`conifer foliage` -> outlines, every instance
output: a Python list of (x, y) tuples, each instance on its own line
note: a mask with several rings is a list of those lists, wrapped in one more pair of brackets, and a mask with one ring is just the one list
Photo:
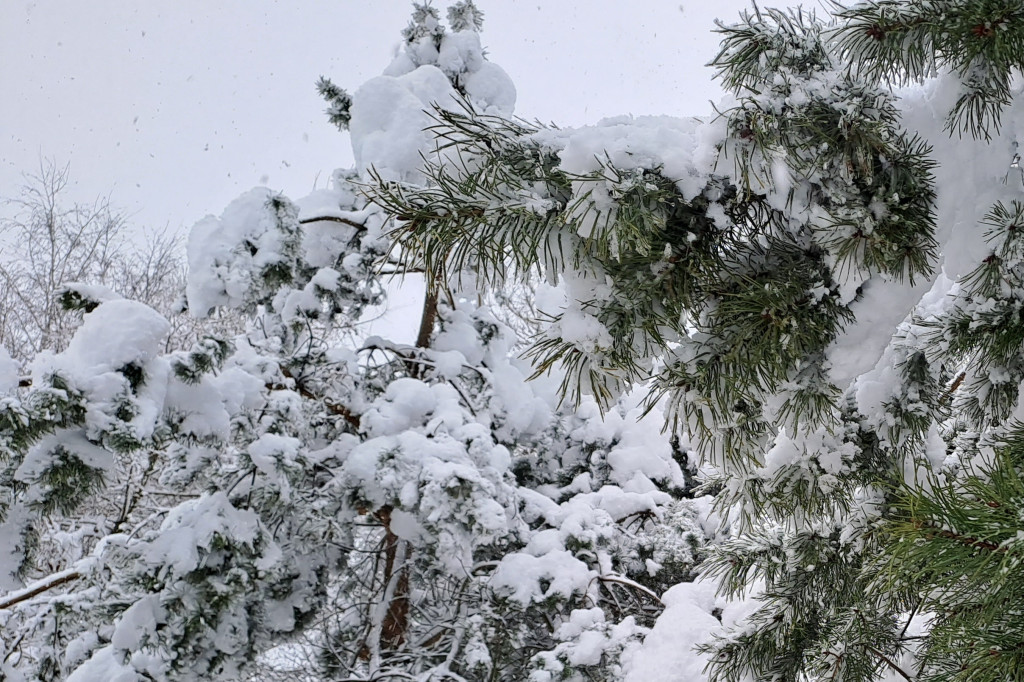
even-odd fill
[[(568, 299), (530, 351), (540, 370), (564, 371), (563, 394), (613, 400), (623, 388), (648, 380), (650, 405), (665, 404), (671, 425), (692, 439), (722, 486), (717, 507), (736, 521), (734, 536), (714, 552), (705, 572), (731, 598), (754, 597), (751, 614), (705, 641), (706, 675), (715, 680), (1005, 679), (1015, 668), (1024, 633), (1013, 626), (1015, 580), (993, 578), (987, 567), (1012, 575), (1009, 539), (1017, 533), (1007, 486), (1018, 477), (1011, 458), (1016, 431), (1020, 354), (1016, 245), (1020, 186), (994, 186), (989, 169), (970, 176), (979, 195), (997, 200), (987, 218), (950, 203), (978, 199), (936, 182), (936, 155), (948, 162), (959, 156), (940, 129), (972, 135), (993, 146), (970, 143), (975, 154), (1007, 154), (994, 167), (1016, 166), (1014, 131), (999, 128), (1017, 93), (1011, 83), (1020, 73), (1022, 22), (1017, 4), (895, 1), (840, 7), (828, 23), (805, 11), (753, 10), (720, 27), (723, 48), (711, 63), (734, 98), (716, 119), (694, 126), (657, 119), (614, 119), (577, 131), (552, 129), (475, 111), (437, 111), (433, 129), (444, 156), (426, 163), (427, 188), (379, 179), (374, 198), (401, 219), (398, 241), (441, 278), (468, 268), (485, 281), (504, 282), (533, 271), (562, 282)], [(990, 252), (973, 272), (941, 247), (957, 244), (979, 254), (978, 222), (990, 225)], [(935, 75), (928, 100), (899, 101), (894, 87)], [(902, 128), (904, 116), (927, 123), (928, 140)], [(982, 521), (967, 511), (977, 504), (1006, 515)], [(972, 559), (950, 570), (951, 544)], [(935, 102), (948, 102), (935, 127)]]

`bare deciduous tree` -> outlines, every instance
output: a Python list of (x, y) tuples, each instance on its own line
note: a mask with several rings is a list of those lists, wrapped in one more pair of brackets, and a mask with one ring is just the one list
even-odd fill
[(57, 290), (66, 282), (106, 283), (115, 266), (121, 238), (126, 226), (124, 216), (111, 206), (109, 199), (101, 198), (89, 205), (64, 203), (69, 181), (69, 166), (58, 166), (53, 160), (42, 160), (37, 174), (28, 174), (18, 197), (9, 201), (16, 209), (13, 217), (0, 219), (0, 281), (3, 285), (0, 320), (0, 341), (15, 358), (24, 359), (45, 348), (59, 347), (69, 339), (74, 315), (62, 309), (56, 297)]
[(16, 197), (7, 201), (14, 209), (10, 217), (0, 217), (0, 344), (16, 359), (23, 362), (43, 349), (62, 350), (80, 321), (80, 313), (63, 307), (59, 296), (70, 283), (100, 285), (117, 294), (146, 303), (171, 319), (173, 329), (168, 346), (188, 345), (197, 336), (194, 321), (179, 313), (185, 278), (185, 265), (181, 236), (168, 228), (136, 234), (125, 215), (103, 196), (88, 204), (70, 202), (67, 196), (70, 182), (69, 165), (60, 166), (53, 160), (41, 160), (37, 173), (25, 174), (25, 183)]

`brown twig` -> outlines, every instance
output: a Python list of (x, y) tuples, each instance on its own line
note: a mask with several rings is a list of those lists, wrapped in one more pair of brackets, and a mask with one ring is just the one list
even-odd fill
[(995, 552), (1004, 552), (1007, 550), (998, 544), (968, 536), (963, 536), (950, 531), (942, 530), (935, 533), (937, 536), (953, 540), (971, 547), (975, 547)]
[(915, 520), (913, 524), (917, 529), (926, 531), (928, 539), (939, 537), (953, 540), (961, 544), (991, 551), (1005, 553), (1007, 549), (999, 544), (969, 536), (962, 535), (948, 530), (937, 528), (919, 520)]
[(888, 657), (870, 645), (865, 645), (865, 648), (885, 663), (898, 674), (909, 682), (913, 682), (913, 678)]
[(966, 372), (961, 372), (952, 383), (942, 399), (942, 403), (947, 403), (951, 400), (953, 395), (962, 384), (966, 376)]
[(362, 231), (367, 229), (364, 224), (359, 223), (349, 219), (335, 216), (321, 216), (311, 218), (301, 219), (297, 222), (304, 224), (323, 221), (341, 223), (355, 228)]

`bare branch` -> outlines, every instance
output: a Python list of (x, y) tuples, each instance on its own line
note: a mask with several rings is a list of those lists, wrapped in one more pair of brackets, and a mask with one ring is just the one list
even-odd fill
[(345, 218), (336, 216), (319, 216), (317, 217), (301, 219), (297, 222), (301, 224), (306, 224), (323, 221), (341, 223), (356, 228), (357, 230), (364, 231), (367, 229), (364, 224)]
[(82, 574), (75, 568), (70, 568), (63, 571), (53, 574), (22, 589), (7, 594), (0, 598), (0, 610), (8, 609), (17, 604), (25, 601), (56, 587), (81, 578)]

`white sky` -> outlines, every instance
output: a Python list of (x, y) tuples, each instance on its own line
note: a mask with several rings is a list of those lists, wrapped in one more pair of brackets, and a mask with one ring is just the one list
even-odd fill
[[(386, 67), (412, 6), (405, 0), (144, 0), (0, 0), (0, 199), (13, 195), (21, 184), (21, 173), (38, 168), (41, 156), (71, 163), (75, 199), (88, 200), (106, 193), (142, 228), (186, 228), (208, 213), (218, 214), (232, 198), (260, 183), (297, 198), (328, 177), (332, 169), (352, 165), (348, 139), (328, 124), (313, 84), (321, 73), (351, 91)], [(518, 115), (572, 126), (623, 113), (689, 115), (706, 113), (721, 94), (704, 65), (715, 53), (718, 41), (711, 31), (714, 17), (732, 20), (748, 0), (670, 2), (654, 0), (477, 0), (485, 15), (483, 39), (491, 60), (503, 66), (518, 86)], [(435, 0), (443, 15), (449, 1)]]

